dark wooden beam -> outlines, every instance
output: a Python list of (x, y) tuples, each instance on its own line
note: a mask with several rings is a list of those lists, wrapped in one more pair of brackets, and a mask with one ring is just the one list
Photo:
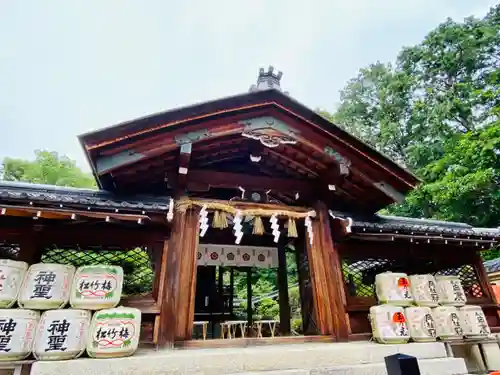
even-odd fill
[(181, 190), (185, 188), (187, 180), (187, 175), (189, 171), (189, 164), (191, 156), (192, 148), (192, 143), (185, 143), (180, 148), (180, 152), (178, 166), (178, 184), (177, 188)]
[(312, 190), (313, 181), (298, 180), (292, 179), (286, 179), (258, 176), (254, 176), (246, 174), (233, 173), (207, 170), (191, 170), (188, 176), (188, 189), (190, 182), (196, 183), (203, 182), (215, 188), (232, 188), (240, 186), (246, 189), (267, 189), (292, 192), (301, 192), (308, 195)]
[(283, 240), (279, 242), (278, 249), (278, 260), (277, 283), (279, 295), (279, 302), (280, 332), (281, 336), (285, 336), (291, 334), (291, 316), (288, 289), (288, 280), (287, 273), (286, 254), (285, 249), (286, 245)]
[(301, 170), (312, 177), (318, 177), (318, 171), (311, 168), (307, 166), (301, 162), (293, 159), (287, 156), (282, 152), (276, 151), (268, 148), (264, 151), (265, 155), (269, 155), (275, 159), (284, 161), (284, 164), (289, 164), (293, 168), (291, 169)]

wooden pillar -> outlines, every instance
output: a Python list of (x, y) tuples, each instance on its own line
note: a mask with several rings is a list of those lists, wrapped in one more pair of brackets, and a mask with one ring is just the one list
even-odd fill
[(473, 263), (474, 271), (476, 272), (480, 286), (484, 294), (484, 297), (488, 298), (492, 303), (497, 304), (499, 301), (496, 300), (496, 296), (494, 292), (490, 282), (484, 266), (483, 260), (480, 253), (476, 252), (473, 257)]
[(290, 308), (288, 288), (288, 280), (286, 259), (285, 244), (281, 241), (278, 246), (278, 260), (277, 283), (279, 295), (279, 304), (280, 328), (280, 332), (282, 336), (289, 335), (291, 330), (290, 323)]
[(248, 326), (251, 327), (253, 323), (253, 316), (252, 295), (252, 269), (250, 266), (247, 270), (247, 316)]
[(305, 231), (301, 230), (299, 237), (296, 242), (295, 251), (298, 275), (301, 309), (302, 325), (303, 333), (307, 335), (314, 335), (318, 334), (317, 327), (315, 323), (317, 319), (312, 301), (311, 278), (309, 268), (309, 263), (307, 257), (306, 241), (305, 236)]
[(18, 241), (20, 248), (20, 252), (16, 260), (24, 261), (28, 263), (29, 265), (37, 263), (41, 260), (42, 253), (44, 244), (41, 240), (39, 231), (36, 231), (32, 228), (26, 230), (26, 233), (21, 236)]
[(230, 308), (230, 312), (231, 316), (233, 315), (234, 307), (234, 267), (231, 267), (230, 270), (230, 300), (229, 304)]
[(199, 240), (199, 220), (197, 211), (189, 210), (185, 212), (176, 212), (173, 221), (170, 239), (164, 242), (164, 258), (166, 262), (163, 283), (163, 291), (160, 316), (159, 345), (170, 345), (177, 340), (185, 340), (191, 338), (194, 315), (195, 302), (197, 261), (196, 257)]
[(339, 254), (333, 243), (327, 207), (320, 201), (315, 207), (318, 216), (312, 221), (313, 235), (313, 241), (312, 245), (307, 237), (306, 242), (313, 293), (313, 298), (319, 333), (326, 335), (334, 335), (338, 341), (345, 341), (348, 337), (348, 328), (345, 304), (346, 305), (342, 272), (341, 262)]

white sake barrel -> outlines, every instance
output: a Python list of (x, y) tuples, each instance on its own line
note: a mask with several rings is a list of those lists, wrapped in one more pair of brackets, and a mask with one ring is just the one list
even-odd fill
[(121, 266), (101, 265), (94, 265), (92, 266), (82, 266), (77, 269), (74, 277), (71, 290), (70, 301), (71, 307), (92, 310), (97, 310), (116, 307), (119, 304), (121, 296), (123, 284), (123, 270)]
[(45, 263), (39, 263), (30, 266), (24, 280), (19, 294), (18, 303), (21, 308), (26, 308), (40, 310), (58, 309), (64, 307), (69, 300), (71, 284), (75, 270), (74, 266), (68, 265)]
[(429, 274), (424, 274), (422, 275), (413, 275), (409, 276), (410, 287), (415, 303), (419, 306), (436, 307), (439, 303), (439, 297), (437, 292), (436, 281), (434, 276)]
[(440, 304), (445, 305), (449, 305), (458, 307), (466, 304), (467, 299), (460, 280), (458, 276), (436, 276), (436, 280), (437, 290), (439, 296), (439, 300)]
[(409, 342), (410, 336), (403, 307), (388, 305), (379, 305), (370, 307), (370, 320), (374, 339), (379, 343), (390, 344), (399, 344)]
[(416, 342), (427, 342), (436, 341), (436, 326), (432, 314), (431, 308), (429, 307), (417, 306), (419, 307), (409, 307), (405, 308), (405, 315), (411, 338)]
[(35, 342), (33, 348), (33, 354), (37, 360), (67, 360), (77, 358), (84, 353), (90, 325), (91, 317), (91, 312), (84, 310), (70, 309), (46, 310), (42, 315), (36, 331)]
[(456, 307), (447, 305), (449, 306), (438, 306), (432, 310), (432, 314), (436, 325), (436, 329), (437, 335), (440, 339), (448, 340), (455, 339), (463, 339), (463, 331), (458, 311)]
[(464, 334), (467, 338), (477, 338), (486, 337), (490, 335), (491, 331), (484, 313), (480, 306), (472, 305), (468, 305), (458, 308), (458, 309)]
[(21, 360), (29, 356), (32, 350), (37, 325), (39, 318), (39, 313), (31, 310), (13, 309), (0, 309), (0, 361), (12, 361)]
[(9, 308), (13, 306), (17, 300), (20, 288), (29, 265), (25, 262), (5, 259), (0, 259), (0, 308)]
[(377, 274), (375, 278), (376, 291), (377, 297), (380, 303), (397, 305), (402, 306), (410, 306), (413, 302), (413, 298), (411, 293), (409, 280), (407, 275), (404, 273), (398, 273), (384, 272), (386, 273)]
[(87, 343), (87, 352), (90, 357), (97, 358), (104, 358), (123, 357), (133, 355), (137, 349), (139, 341), (141, 324), (141, 311), (135, 308), (119, 307), (118, 308), (108, 309), (95, 312), (92, 320)]

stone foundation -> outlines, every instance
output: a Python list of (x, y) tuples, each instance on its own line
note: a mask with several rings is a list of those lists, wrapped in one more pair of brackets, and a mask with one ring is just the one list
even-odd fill
[(467, 374), (467, 369), (463, 358), (448, 358), (444, 343), (414, 343), (402, 345), (384, 345), (365, 342), (280, 345), (247, 348), (141, 351), (132, 357), (116, 359), (92, 359), (84, 358), (70, 361), (48, 362), (38, 361), (32, 365), (31, 375), (49, 375), (60, 374), (83, 375), (215, 375), (258, 374), (265, 371), (267, 375), (386, 375), (384, 359), (388, 355), (402, 353), (418, 357), (422, 375), (460, 375)]

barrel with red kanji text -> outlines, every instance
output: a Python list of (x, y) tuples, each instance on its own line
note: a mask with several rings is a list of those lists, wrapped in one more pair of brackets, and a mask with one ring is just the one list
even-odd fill
[(411, 306), (414, 302), (410, 287), (410, 283), (407, 274), (401, 273), (383, 272), (375, 276), (376, 297), (381, 304), (390, 304), (398, 306)]
[(377, 342), (385, 344), (398, 344), (407, 343), (410, 339), (410, 335), (405, 314), (403, 308), (399, 306), (389, 305), (379, 305), (370, 307), (369, 317), (372, 329), (373, 337)]
[(70, 297), (70, 303), (72, 307), (81, 309), (96, 310), (112, 308), (118, 305), (121, 298), (123, 283), (123, 270), (121, 266), (103, 265), (81, 266), (76, 270), (72, 285)]
[(0, 308), (10, 308), (16, 303), (21, 286), (28, 268), (28, 263), (21, 261), (17, 261), (6, 259), (0, 259)]
[(129, 356), (134, 354), (137, 349), (139, 342), (141, 322), (141, 311), (135, 308), (123, 307), (112, 308), (95, 312), (92, 320), (87, 343), (87, 352), (90, 357), (97, 358), (112, 358)]
[(77, 358), (84, 353), (91, 319), (91, 314), (89, 311), (76, 309), (61, 309), (57, 310), (49, 310), (44, 312), (41, 317), (37, 329), (33, 349), (33, 353), (36, 359), (41, 360), (67, 360)]
[(21, 360), (27, 357), (31, 354), (37, 325), (40, 316), (37, 311), (18, 309), (0, 309), (0, 361), (12, 361)]
[(18, 305), (23, 308), (38, 310), (46, 310), (63, 308), (69, 301), (70, 290), (75, 270), (74, 266), (61, 264), (47, 263), (40, 263), (30, 266), (22, 284), (18, 299)]

